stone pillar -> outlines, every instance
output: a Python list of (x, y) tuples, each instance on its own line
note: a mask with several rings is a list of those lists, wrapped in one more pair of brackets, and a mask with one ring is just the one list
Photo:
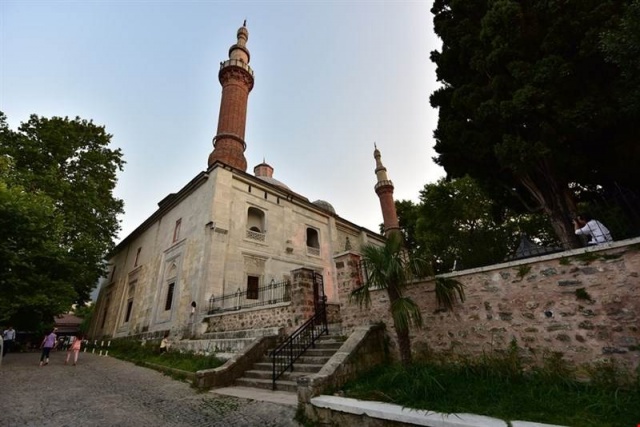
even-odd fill
[(368, 324), (368, 321), (363, 323), (358, 321), (359, 306), (349, 303), (349, 296), (353, 290), (363, 285), (363, 280), (359, 266), (360, 266), (361, 257), (358, 253), (349, 251), (335, 256), (334, 260), (336, 267), (338, 298), (340, 306), (340, 314), (342, 321), (342, 330), (343, 334), (347, 335), (352, 332), (353, 328), (362, 324)]
[(314, 315), (313, 286), (313, 279), (314, 271), (308, 268), (300, 268), (291, 271), (292, 281), (291, 293), (290, 324), (287, 325), (286, 332), (288, 334), (292, 332)]

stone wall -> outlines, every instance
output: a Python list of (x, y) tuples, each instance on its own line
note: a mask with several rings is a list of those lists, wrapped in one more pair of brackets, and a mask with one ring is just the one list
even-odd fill
[[(513, 338), (533, 361), (540, 361), (546, 351), (562, 352), (566, 359), (581, 364), (604, 358), (612, 358), (632, 368), (638, 367), (640, 356), (640, 332), (638, 322), (640, 311), (640, 238), (628, 241), (575, 250), (552, 255), (449, 274), (442, 277), (458, 280), (465, 285), (466, 301), (452, 312), (444, 312), (435, 305), (434, 280), (423, 281), (409, 286), (405, 292), (422, 308), (424, 327), (420, 330), (412, 328), (411, 335), (414, 353), (419, 356), (428, 350), (469, 355), (476, 355), (506, 347)], [(358, 254), (349, 253), (335, 259), (339, 285), (343, 330), (347, 333), (359, 325), (383, 321), (389, 325), (393, 351), (397, 348), (388, 309), (388, 298), (385, 291), (372, 291), (372, 304), (368, 309), (348, 303), (348, 294), (362, 282), (357, 271)]]
[(208, 327), (207, 332), (235, 331), (239, 330), (277, 327), (285, 329), (285, 334), (289, 334), (314, 315), (313, 287), (313, 270), (302, 268), (292, 271), (291, 302), (244, 310), (236, 312), (215, 314), (207, 317)]

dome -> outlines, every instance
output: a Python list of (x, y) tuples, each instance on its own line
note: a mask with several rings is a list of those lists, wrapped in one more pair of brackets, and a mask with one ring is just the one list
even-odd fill
[(334, 208), (329, 202), (322, 200), (317, 200), (311, 203), (323, 209), (332, 213), (332, 214), (336, 214), (336, 212)]
[(258, 176), (256, 177), (266, 182), (275, 186), (277, 186), (286, 190), (291, 191), (291, 189), (286, 185), (280, 181), (272, 177), (268, 176)]

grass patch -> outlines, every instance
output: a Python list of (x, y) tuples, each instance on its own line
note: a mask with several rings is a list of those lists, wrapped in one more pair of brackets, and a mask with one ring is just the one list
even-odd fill
[(190, 372), (194, 372), (205, 369), (211, 369), (222, 365), (224, 362), (213, 355), (207, 356), (186, 352), (170, 351), (163, 354), (159, 354), (158, 345), (148, 341), (144, 347), (136, 340), (114, 340), (111, 344), (109, 355), (138, 364), (145, 363), (153, 364)]
[(427, 361), (414, 364), (406, 368), (400, 365), (388, 365), (375, 368), (355, 381), (347, 383), (343, 389), (346, 396), (361, 399), (389, 402), (407, 407), (449, 413), (473, 413), (508, 420), (520, 420), (580, 427), (606, 427), (635, 426), (640, 420), (640, 388), (637, 384), (621, 384), (621, 371), (612, 364), (590, 367), (588, 372), (591, 376), (591, 382), (577, 381), (574, 369), (563, 360), (560, 354), (546, 355), (543, 367), (526, 369), (521, 366), (517, 352), (510, 349), (502, 355), (454, 362)]
[(594, 301), (591, 296), (585, 289), (586, 288), (579, 288), (575, 290), (576, 298), (579, 300), (585, 300), (590, 302), (594, 302)]
[(526, 275), (531, 271), (531, 266), (529, 265), (520, 265), (517, 269), (516, 276), (521, 280), (523, 280)]

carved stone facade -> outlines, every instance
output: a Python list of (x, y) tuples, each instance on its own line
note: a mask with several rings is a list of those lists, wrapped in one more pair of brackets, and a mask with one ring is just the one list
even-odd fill
[[(109, 272), (102, 284), (90, 335), (118, 337), (169, 330), (182, 336), (203, 334), (208, 326), (208, 302), (209, 298), (246, 290), (249, 280), (257, 280), (259, 286), (292, 278), (292, 272), (303, 267), (321, 274), (324, 280), (324, 290), (330, 304), (339, 304), (334, 256), (343, 251), (347, 237), (356, 250), (369, 243), (380, 244), (382, 236), (351, 223), (286, 188), (217, 163), (211, 169), (200, 174), (179, 192), (164, 199), (156, 212), (118, 245), (109, 258)], [(311, 316), (313, 311), (301, 308), (313, 305), (310, 296), (296, 303), (302, 305), (284, 315), (278, 307), (268, 314), (255, 312), (243, 314), (243, 321), (227, 320), (224, 327), (258, 327), (265, 324), (288, 328)], [(258, 212), (260, 231), (251, 233)]]

